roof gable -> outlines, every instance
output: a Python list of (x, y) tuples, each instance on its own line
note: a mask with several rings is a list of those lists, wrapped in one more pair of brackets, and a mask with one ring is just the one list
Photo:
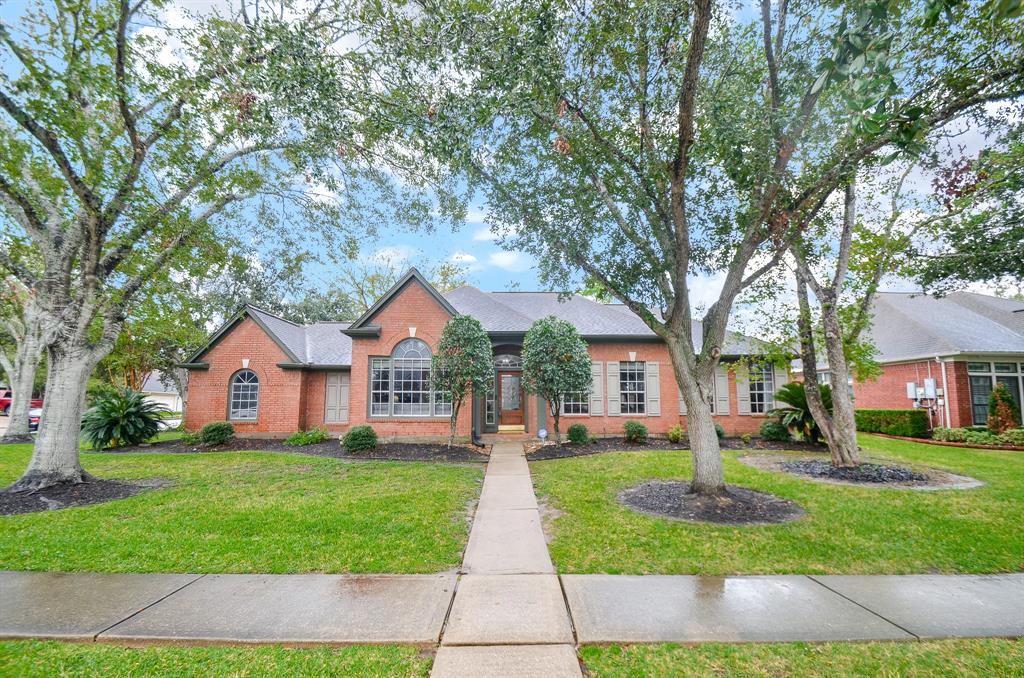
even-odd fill
[(452, 316), (458, 315), (458, 311), (429, 282), (414, 266), (404, 275), (362, 315), (344, 330), (345, 334), (358, 335), (379, 333), (379, 327), (372, 325), (371, 320), (410, 284), (418, 284), (448, 313)]

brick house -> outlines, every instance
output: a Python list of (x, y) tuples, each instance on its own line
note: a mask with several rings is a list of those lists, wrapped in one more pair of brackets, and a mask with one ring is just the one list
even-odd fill
[(1005, 384), (1019, 407), (1024, 395), (1024, 302), (973, 293), (958, 292), (939, 299), (922, 294), (878, 293), (872, 303), (872, 324), (869, 335), (878, 353), (876, 357), (882, 367), (882, 374), (876, 379), (852, 383), (856, 407), (866, 409), (912, 409), (916, 406), (928, 408), (933, 426), (963, 427), (986, 424), (989, 394), (997, 383)]
[[(298, 430), (320, 427), (339, 432), (360, 424), (371, 424), (381, 437), (436, 439), (447, 435), (451, 405), (429, 387), (430, 360), (447, 320), (458, 313), (476, 316), (490, 336), (494, 353), (494, 387), (489, 394), (476, 394), (470, 407), (462, 407), (456, 429), (463, 439), (499, 431), (532, 434), (549, 425), (547, 403), (523, 391), (520, 351), (525, 332), (535, 320), (551, 314), (572, 322), (588, 344), (594, 367), (591, 390), (567, 399), (562, 412), (563, 427), (582, 421), (594, 435), (620, 434), (627, 419), (641, 420), (653, 434), (663, 434), (674, 424), (686, 425), (685, 408), (676, 385), (666, 346), (637, 316), (620, 304), (601, 304), (577, 295), (562, 300), (557, 293), (486, 292), (467, 286), (442, 295), (414, 268), (355, 322), (297, 325), (249, 305), (223, 325), (185, 366), (190, 370), (190, 394), (185, 423), (190, 431), (214, 421), (231, 421), (240, 435), (285, 436)], [(714, 417), (730, 435), (756, 431), (774, 404), (772, 393), (789, 378), (787, 367), (769, 365), (729, 369), (729, 363), (756, 361), (758, 341), (732, 332), (723, 348), (723, 364), (715, 377)], [(700, 343), (700, 323), (694, 323), (694, 341)]]

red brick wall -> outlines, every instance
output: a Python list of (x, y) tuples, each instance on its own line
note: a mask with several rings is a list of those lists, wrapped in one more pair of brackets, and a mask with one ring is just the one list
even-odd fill
[[(679, 394), (674, 372), (666, 346), (659, 342), (644, 343), (608, 343), (592, 344), (589, 349), (592, 359), (604, 363), (605, 416), (563, 416), (562, 429), (578, 421), (586, 425), (591, 433), (598, 435), (621, 434), (625, 420), (635, 419), (646, 425), (652, 434), (664, 434), (671, 426), (679, 424), (686, 428), (686, 417), (679, 415)], [(630, 361), (630, 352), (636, 352), (636, 361), (659, 362), (660, 406), (660, 416), (625, 415), (613, 416), (607, 415), (607, 362)], [(713, 417), (730, 436), (757, 432), (765, 417), (761, 415), (737, 415), (738, 404), (735, 375), (729, 372), (730, 414)]]
[[(349, 405), (350, 425), (371, 424), (379, 435), (387, 437), (395, 436), (430, 437), (447, 435), (449, 430), (449, 417), (406, 418), (368, 417), (368, 375), (370, 358), (388, 356), (399, 342), (410, 337), (410, 327), (416, 327), (415, 337), (422, 340), (434, 350), (450, 315), (431, 294), (413, 280), (371, 319), (370, 323), (382, 326), (380, 337), (353, 337), (353, 348)], [(468, 398), (463, 404), (457, 424), (457, 435), (467, 437), (471, 434), (472, 404)]]
[[(913, 382), (922, 386), (926, 377), (935, 379), (937, 388), (943, 388), (942, 366), (932, 360), (883, 365), (882, 373), (877, 379), (854, 383), (855, 406), (860, 409), (913, 409), (912, 404), (906, 393), (906, 382)], [(965, 362), (951, 362), (946, 365), (947, 388), (946, 398), (949, 402), (950, 420), (948, 426), (957, 427), (972, 425), (968, 378)], [(941, 407), (931, 415), (932, 426), (941, 426)]]
[(242, 359), (249, 359), (248, 368), (256, 373), (261, 381), (257, 420), (253, 422), (232, 421), (239, 435), (264, 434), (289, 434), (304, 427), (305, 402), (303, 385), (304, 373), (298, 370), (284, 370), (276, 366), (278, 362), (291, 362), (273, 340), (250, 318), (245, 318), (206, 353), (202, 360), (210, 365), (208, 370), (192, 370), (190, 374), (189, 397), (185, 423), (187, 430), (194, 431), (211, 422), (227, 420), (229, 386), (231, 377), (243, 367)]

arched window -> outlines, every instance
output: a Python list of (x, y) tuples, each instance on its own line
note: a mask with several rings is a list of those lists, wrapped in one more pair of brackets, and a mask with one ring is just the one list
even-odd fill
[(259, 395), (259, 379), (254, 371), (246, 369), (238, 372), (232, 377), (230, 385), (229, 410), (229, 420), (253, 421), (257, 419)]
[(427, 343), (420, 339), (408, 338), (397, 344), (388, 358), (372, 358), (370, 368), (370, 416), (420, 417), (439, 416), (451, 416), (451, 402), (447, 394), (431, 391), (431, 350)]
[(518, 369), (522, 368), (522, 359), (520, 355), (510, 354), (500, 354), (495, 356), (494, 361), (495, 367), (498, 369)]

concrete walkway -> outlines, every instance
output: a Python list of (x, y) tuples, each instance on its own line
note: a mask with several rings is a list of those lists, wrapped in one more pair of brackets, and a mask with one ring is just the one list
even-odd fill
[(1024, 574), (930, 576), (745, 576), (729, 577), (574, 575), (556, 576), (546, 548), (528, 466), (519, 444), (495, 444), (460, 572), (429, 575), (233, 575), (0, 572), (0, 638), (50, 638), (123, 643), (283, 643), (291, 645), (385, 643), (438, 647), (432, 676), (581, 676), (575, 645), (603, 643), (881, 640), (1024, 635)]
[(475, 676), (577, 678), (582, 675), (575, 649), (575, 639), (563, 592), (549, 556), (540, 521), (539, 510), (522, 444), (498, 443), (493, 446), (478, 507), (469, 538), (458, 587), (431, 674), (433, 678), (450, 678)]

